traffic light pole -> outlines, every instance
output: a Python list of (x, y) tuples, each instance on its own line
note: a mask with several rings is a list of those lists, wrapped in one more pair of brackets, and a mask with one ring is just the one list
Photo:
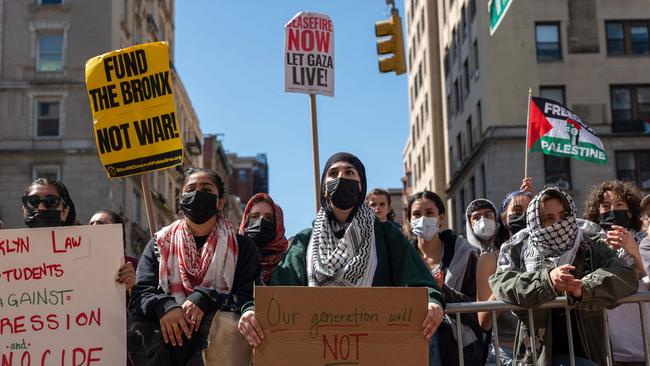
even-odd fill
[(320, 209), (320, 181), (319, 154), (318, 131), (317, 121), (316, 94), (309, 94), (310, 100), (311, 121), (312, 133), (313, 161), (314, 173), (314, 177), (316, 205), (316, 211), (318, 212)]

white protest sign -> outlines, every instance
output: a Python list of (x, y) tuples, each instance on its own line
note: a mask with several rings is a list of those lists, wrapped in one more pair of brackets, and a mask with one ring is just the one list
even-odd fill
[(122, 229), (120, 225), (101, 225), (97, 226), (78, 226), (51, 228), (0, 230), (0, 366), (39, 366), (46, 365), (69, 366), (124, 365), (126, 361), (126, 318), (125, 287), (115, 281), (116, 272), (123, 261)]
[(285, 61), (285, 92), (291, 92), (311, 94), (319, 94), (334, 97), (334, 33), (333, 24), (328, 15), (318, 13), (306, 12), (299, 12), (285, 26), (285, 47), (284, 51)]

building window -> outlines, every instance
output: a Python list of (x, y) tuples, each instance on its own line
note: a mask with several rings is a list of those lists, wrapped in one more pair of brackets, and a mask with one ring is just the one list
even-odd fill
[(469, 0), (469, 10), (470, 18), (469, 16), (470, 21), (473, 21), (474, 17), (475, 19), (476, 11), (476, 0)]
[(39, 178), (46, 178), (51, 181), (56, 180), (61, 180), (60, 170), (60, 166), (54, 165), (41, 165), (39, 166), (34, 166), (32, 170), (32, 180), (35, 180)]
[(465, 210), (463, 210), (467, 207), (465, 194), (465, 190), (464, 188), (460, 190), (460, 200), (461, 208), (459, 211), (459, 215), (461, 219), (460, 221), (460, 225), (457, 229), (457, 233), (458, 231), (459, 230), (463, 230), (460, 228), (464, 228), (466, 224), (466, 215), (464, 214)]
[(454, 83), (454, 99), (455, 97), (454, 110), (455, 112), (459, 112), (461, 107), (461, 92), (458, 79), (456, 79)]
[(650, 150), (641, 150), (639, 151), (616, 151), (616, 161), (617, 179), (630, 181), (635, 183), (644, 190), (650, 190)]
[(485, 165), (483, 164), (481, 165), (482, 189), (482, 197), (487, 197), (487, 181)]
[(477, 124), (477, 132), (479, 139), (482, 137), (482, 112), (481, 103), (479, 100), (476, 105), (477, 116), (476, 120)]
[(544, 155), (545, 181), (546, 185), (557, 187), (566, 190), (571, 190), (571, 179), (570, 158), (564, 157), (559, 157), (548, 155)]
[(239, 169), (238, 172), (238, 178), (239, 182), (246, 182), (248, 177), (247, 176), (247, 171), (244, 169)]
[(646, 124), (650, 123), (650, 86), (611, 86), (612, 132), (645, 132), (646, 128)]
[(466, 18), (466, 9), (464, 4), (461, 8), (461, 23), (460, 28), (461, 26), (462, 39), (465, 40), (468, 34), (468, 26)]
[(429, 112), (429, 108), (428, 91), (425, 95), (425, 100), (424, 104), (425, 108), (425, 115), (424, 113), (425, 119), (428, 119)]
[(549, 99), (564, 105), (566, 104), (565, 99), (565, 93), (564, 86), (540, 86), (540, 96), (543, 98)]
[(473, 131), (472, 121), (471, 116), (467, 119), (466, 124), (466, 126), (468, 139), (468, 143), (469, 151), (471, 151), (472, 150), (474, 146)]
[(133, 204), (132, 219), (133, 223), (138, 224), (141, 222), (141, 211), (142, 199), (139, 191), (135, 190), (133, 192)]
[(466, 98), (470, 93), (469, 72), (469, 68), (468, 61), (466, 58), (463, 64), (463, 97)]
[(464, 151), (462, 141), (462, 136), (460, 132), (457, 136), (456, 141), (456, 143), (458, 151), (458, 163), (460, 164), (464, 158)]
[(608, 55), (623, 55), (628, 54), (639, 55), (650, 54), (649, 25), (650, 21), (606, 21), (607, 47)]
[(452, 65), (454, 61), (455, 62), (457, 56), (456, 53), (457, 44), (456, 40), (457, 36), (456, 28), (454, 27), (452, 31), (452, 44), (451, 48), (452, 58)]
[(50, 5), (63, 4), (63, 0), (39, 0), (39, 4), (42, 5)]
[(562, 58), (560, 36), (559, 23), (538, 23), (536, 26), (536, 39), (537, 59), (541, 61), (555, 60), (559, 60)]
[(471, 195), (471, 199), (474, 200), (477, 198), (476, 184), (476, 180), (475, 176), (472, 176), (470, 182)]
[(476, 39), (473, 44), (473, 54), (474, 58), (473, 73), (473, 79), (477, 79), (479, 75), (479, 57), (478, 44)]
[(36, 104), (36, 137), (56, 137), (60, 136), (61, 102), (59, 101), (38, 101)]
[(63, 35), (60, 33), (56, 34), (52, 33), (38, 34), (38, 51), (37, 70), (47, 72), (58, 71), (62, 70), (63, 62)]

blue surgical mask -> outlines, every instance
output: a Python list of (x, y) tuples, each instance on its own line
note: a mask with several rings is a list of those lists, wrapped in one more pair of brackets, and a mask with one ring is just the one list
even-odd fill
[(411, 224), (412, 228), (412, 232), (418, 237), (423, 239), (427, 241), (431, 240), (438, 231), (438, 217), (430, 217), (420, 216), (422, 217), (412, 220)]

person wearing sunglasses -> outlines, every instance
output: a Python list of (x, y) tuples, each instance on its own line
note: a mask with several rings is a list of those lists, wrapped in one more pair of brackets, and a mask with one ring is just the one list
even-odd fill
[(47, 178), (38, 178), (27, 187), (25, 194), (22, 198), (23, 212), (26, 225), (31, 228), (42, 227), (67, 226), (75, 225), (76, 215), (75, 207), (67, 189), (64, 184), (57, 180), (51, 180)]

